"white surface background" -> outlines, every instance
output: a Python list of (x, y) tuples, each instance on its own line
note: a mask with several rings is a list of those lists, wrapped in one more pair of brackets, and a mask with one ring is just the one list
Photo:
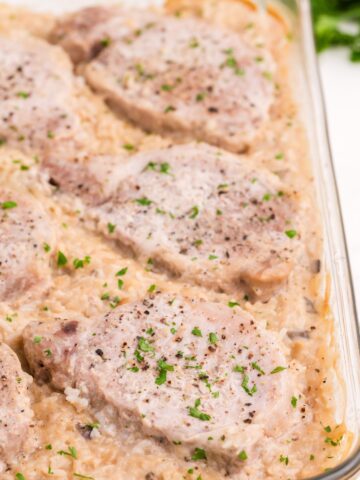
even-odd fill
[(346, 231), (358, 310), (360, 313), (360, 64), (354, 64), (349, 61), (345, 50), (341, 49), (324, 53), (320, 57), (320, 66), (324, 90), (332, 150)]

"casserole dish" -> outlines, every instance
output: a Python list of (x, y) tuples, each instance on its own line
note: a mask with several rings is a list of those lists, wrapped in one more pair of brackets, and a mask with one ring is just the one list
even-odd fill
[[(287, 1), (270, 3), (268, 7), (275, 14), (278, 9), (282, 9), (284, 17), (292, 24), (291, 32), (293, 32), (291, 76), (292, 82), (296, 87), (296, 100), (301, 106), (301, 116), (305, 125), (311, 154), (312, 169), (315, 180), (318, 203), (322, 217), (324, 244), (324, 253), (318, 265), (321, 270), (321, 283), (324, 309), (320, 311), (328, 322), (329, 338), (327, 347), (331, 353), (336, 352), (336, 365), (331, 364), (331, 370), (337, 372), (334, 376), (333, 388), (335, 395), (334, 407), (336, 411), (336, 424), (346, 423), (346, 430), (351, 433), (347, 445), (348, 459), (340, 465), (315, 478), (353, 478), (359, 467), (359, 414), (357, 405), (359, 396), (359, 341), (358, 330), (340, 211), (339, 207), (326, 130), (324, 114), (313, 46), (309, 6), (307, 2), (293, 2)], [(53, 5), (47, 5), (43, 2), (31, 2), (30, 6), (39, 7), (44, 10), (51, 10)], [(54, 4), (54, 12), (65, 11), (66, 4), (59, 6)], [(84, 7), (84, 2), (74, 3), (71, 8)], [(288, 462), (287, 457), (280, 456), (280, 462)], [(293, 230), (289, 230), (290, 238), (297, 233)], [(331, 430), (324, 426), (326, 433)], [(334, 336), (331, 330), (334, 323)]]

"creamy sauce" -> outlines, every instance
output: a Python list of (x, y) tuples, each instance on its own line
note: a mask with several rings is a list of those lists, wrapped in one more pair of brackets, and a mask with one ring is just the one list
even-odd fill
[[(173, 0), (167, 6), (168, 12), (199, 15), (209, 20), (240, 32), (261, 51), (267, 43), (277, 63), (277, 72), (272, 80), (276, 86), (276, 100), (272, 108), (270, 121), (266, 124), (249, 152), (256, 163), (277, 174), (302, 200), (296, 229), (302, 240), (302, 252), (287, 285), (266, 303), (251, 303), (242, 297), (231, 299), (223, 294), (169, 280), (165, 275), (149, 271), (141, 264), (121, 253), (114, 244), (97, 236), (84, 219), (82, 204), (53, 193), (39, 172), (36, 160), (2, 146), (0, 150), (0, 184), (38, 198), (52, 218), (57, 240), (56, 246), (50, 245), (49, 255), (52, 263), (52, 286), (42, 298), (23, 297), (13, 303), (0, 303), (0, 337), (22, 357), (20, 338), (23, 328), (33, 320), (51, 321), (55, 317), (83, 320), (107, 312), (110, 306), (143, 298), (151, 285), (156, 284), (159, 290), (218, 301), (225, 304), (232, 300), (236, 301), (266, 327), (279, 333), (288, 350), (288, 360), (297, 364), (299, 384), (294, 396), (307, 403), (306, 416), (311, 416), (297, 432), (264, 442), (264, 453), (258, 462), (247, 461), (237, 479), (300, 479), (321, 473), (338, 464), (346, 454), (351, 442), (351, 436), (335, 418), (341, 389), (336, 370), (336, 352), (333, 335), (333, 323), (323, 291), (325, 276), (322, 267), (322, 239), (306, 136), (289, 71), (289, 59), (292, 54), (291, 36), (284, 22), (269, 17), (266, 21), (253, 9), (238, 1), (199, 1)], [(7, 472), (0, 473), (1, 479), (10, 480), (19, 472), (28, 480), (88, 478), (99, 480), (139, 479), (154, 480), (199, 479), (206, 480), (224, 478), (224, 472), (216, 472), (200, 462), (182, 460), (181, 450), (168, 452), (158, 443), (134, 433), (126, 435), (102, 424), (100, 419), (91, 414), (85, 402), (73, 392), (66, 395), (33, 383), (31, 390), (34, 414), (34, 420), (23, 454)], [(94, 143), (88, 150), (104, 153), (123, 152), (123, 144), (131, 144), (141, 151), (168, 145), (171, 140), (154, 135), (146, 135), (138, 129), (114, 117), (85, 87), (82, 92), (84, 108), (82, 114), (84, 122), (94, 131)], [(0, 29), (23, 28), (41, 36), (47, 35), (45, 24), (51, 29), (54, 19), (10, 9), (2, 6)], [(90, 257), (91, 261), (82, 268), (58, 268), (56, 261), (58, 251), (63, 251), (71, 263), (76, 258)], [(121, 292), (117, 287), (116, 271), (128, 267)], [(99, 422), (99, 428), (88, 429), (85, 435), (82, 426)]]

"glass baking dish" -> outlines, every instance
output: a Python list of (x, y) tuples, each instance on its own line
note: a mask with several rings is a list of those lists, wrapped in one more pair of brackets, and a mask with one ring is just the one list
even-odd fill
[[(301, 87), (299, 94), (302, 101), (304, 122), (308, 134), (312, 164), (317, 190), (318, 203), (322, 217), (324, 234), (324, 294), (329, 293), (330, 308), (334, 319), (335, 337), (339, 354), (339, 373), (344, 385), (346, 399), (344, 411), (340, 411), (340, 419), (345, 421), (347, 427), (353, 434), (353, 440), (347, 460), (331, 470), (307, 480), (343, 480), (360, 478), (360, 338), (349, 262), (341, 212), (330, 148), (322, 90), (315, 53), (309, 0), (245, 0), (259, 4), (259, 8), (273, 8), (281, 12), (291, 25), (294, 38), (294, 72)], [(94, 4), (121, 3), (113, 0), (64, 0), (60, 2), (53, 0), (7, 0), (8, 4), (21, 5), (39, 11), (52, 12), (57, 14)], [(129, 0), (125, 3), (134, 5), (161, 4), (162, 0)]]
[(335, 468), (310, 479), (314, 480), (342, 480), (360, 478), (360, 344), (359, 329), (348, 255), (341, 211), (330, 147), (322, 90), (314, 45), (310, 5), (309, 0), (274, 0), (258, 2), (270, 8), (281, 9), (292, 26), (294, 37), (294, 47), (296, 54), (295, 74), (299, 77), (303, 98), (305, 127), (308, 135), (313, 171), (316, 183), (318, 203), (322, 218), (324, 234), (324, 246), (325, 282), (329, 291), (329, 301), (335, 328), (335, 339), (339, 353), (339, 372), (344, 384), (346, 400), (343, 415), (347, 427), (354, 435), (348, 458)]

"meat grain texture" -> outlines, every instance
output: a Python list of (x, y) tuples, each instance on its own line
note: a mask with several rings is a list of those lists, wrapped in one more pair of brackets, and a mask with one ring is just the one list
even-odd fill
[(29, 389), (32, 380), (29, 375), (22, 371), (20, 363), (15, 353), (5, 343), (0, 343), (0, 473), (4, 472), (8, 463), (14, 463), (28, 434), (32, 417), (32, 413), (30, 403)]
[(95, 7), (82, 10), (59, 22), (52, 35), (53, 40), (63, 46), (75, 62), (88, 61), (84, 69), (84, 75), (90, 86), (104, 97), (111, 107), (147, 130), (158, 132), (175, 132), (178, 136), (198, 139), (237, 152), (242, 152), (247, 148), (267, 118), (274, 94), (274, 85), (272, 79), (274, 64), (268, 53), (251, 46), (239, 35), (194, 18), (178, 18), (134, 10), (128, 11), (113, 7)]
[(22, 194), (3, 188), (0, 193), (0, 301), (10, 301), (18, 298), (24, 294), (39, 294), (45, 290), (51, 282), (50, 267), (50, 245), (55, 246), (55, 235), (51, 224), (51, 220), (39, 202), (30, 195)]
[(253, 462), (262, 450), (264, 435), (268, 440), (289, 434), (303, 418), (298, 410), (292, 409), (290, 399), (297, 392), (295, 367), (288, 364), (285, 352), (278, 337), (256, 325), (253, 318), (238, 308), (234, 309), (217, 304), (159, 294), (140, 302), (127, 304), (101, 318), (82, 324), (75, 321), (56, 321), (49, 324), (30, 324), (24, 331), (25, 354), (35, 375), (40, 381), (49, 381), (57, 389), (78, 389), (106, 425), (116, 423), (118, 428), (133, 431), (138, 430), (173, 449), (175, 445), (180, 445), (180, 454), (208, 462), (229, 472), (241, 469), (246, 456)]
[[(191, 283), (197, 283), (213, 289), (235, 294), (244, 286), (252, 294), (264, 298), (274, 292), (287, 280), (295, 260), (299, 245), (298, 234), (292, 229), (297, 220), (299, 198), (285, 191), (277, 176), (267, 171), (253, 167), (249, 159), (241, 158), (205, 144), (189, 144), (138, 155), (134, 157), (124, 170), (124, 177), (110, 200), (92, 211), (92, 216), (97, 219), (99, 228), (110, 238), (118, 240), (123, 246), (131, 248), (150, 268), (155, 264)], [(109, 224), (114, 226), (109, 230)]]

